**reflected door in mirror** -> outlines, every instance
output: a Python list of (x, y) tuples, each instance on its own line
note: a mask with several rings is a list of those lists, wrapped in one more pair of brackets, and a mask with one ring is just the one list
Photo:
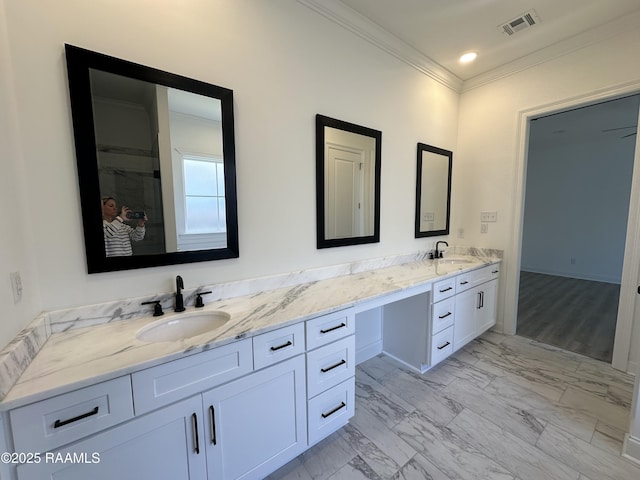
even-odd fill
[(325, 234), (327, 239), (332, 239), (358, 237), (374, 235), (374, 224), (373, 177), (375, 161), (375, 139), (364, 135), (360, 135), (329, 127), (325, 127), (325, 176), (328, 180), (325, 184)]

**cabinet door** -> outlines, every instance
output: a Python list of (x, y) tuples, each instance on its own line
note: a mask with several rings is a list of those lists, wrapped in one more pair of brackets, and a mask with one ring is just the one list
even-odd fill
[(196, 396), (126, 423), (78, 442), (62, 449), (42, 454), (40, 464), (24, 464), (17, 468), (17, 480), (87, 480), (124, 480), (159, 479), (186, 480), (207, 478), (201, 398)]
[(477, 329), (478, 327), (477, 335), (481, 334), (496, 324), (496, 300), (497, 280), (493, 280), (480, 286), (481, 302), (481, 308), (477, 310)]
[(301, 355), (259, 371), (203, 394), (203, 405), (207, 418), (207, 453), (209, 476), (210, 480), (262, 478), (295, 457), (306, 449), (306, 400), (304, 355)]
[(477, 333), (476, 312), (479, 308), (481, 298), (478, 287), (476, 287), (459, 294), (455, 298), (455, 309), (456, 313), (454, 327), (454, 351), (458, 350), (467, 343), (476, 337)]

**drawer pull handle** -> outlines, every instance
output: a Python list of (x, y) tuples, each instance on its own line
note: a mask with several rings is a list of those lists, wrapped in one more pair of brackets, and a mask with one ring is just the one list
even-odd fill
[(346, 360), (342, 359), (341, 361), (329, 367), (325, 368), (321, 368), (321, 372), (324, 373), (325, 373), (340, 366), (344, 364), (346, 364)]
[(443, 293), (445, 292), (453, 289), (453, 287), (449, 287), (444, 289), (439, 290), (439, 293)]
[(95, 408), (88, 412), (72, 418), (65, 420), (56, 420), (54, 424), (54, 428), (58, 428), (63, 426), (83, 419), (94, 415), (98, 414), (99, 408), (97, 405)]
[(446, 318), (447, 317), (453, 314), (451, 312), (447, 312), (447, 313), (443, 315), (438, 317), (440, 319)]
[(327, 413), (323, 413), (321, 414), (322, 418), (326, 418), (332, 415), (341, 409), (347, 406), (345, 402), (341, 402), (341, 404), (328, 412)]
[(469, 283), (468, 281), (464, 281), (460, 282), (460, 285), (465, 285)]
[(198, 428), (197, 421), (197, 417), (196, 413), (192, 413), (192, 424), (194, 439), (194, 450), (196, 454), (200, 453), (199, 443)]
[(272, 351), (276, 351), (289, 346), (293, 345), (294, 344), (290, 341), (288, 341), (288, 342), (279, 346), (275, 347), (274, 346), (270, 347), (271, 352)]
[(496, 274), (499, 273), (499, 270), (496, 270), (492, 271), (492, 274)]
[(216, 431), (215, 418), (215, 413), (213, 405), (212, 404), (209, 408), (210, 419), (211, 427), (211, 442), (213, 445), (217, 445)]
[(346, 323), (342, 322), (341, 324), (327, 329), (322, 329), (321, 328), (320, 333), (325, 334), (330, 332), (341, 328), (346, 327)]
[(437, 349), (440, 350), (444, 349), (445, 348), (450, 345), (450, 343), (448, 340), (446, 343), (441, 346), (438, 346)]

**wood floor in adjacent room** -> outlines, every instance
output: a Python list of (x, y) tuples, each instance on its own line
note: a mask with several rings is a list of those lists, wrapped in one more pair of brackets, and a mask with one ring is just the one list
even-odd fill
[(269, 480), (357, 480), (361, 479), (426, 480), (640, 480), (640, 467), (620, 456), (624, 432), (628, 429), (634, 379), (602, 362), (518, 336), (505, 336), (488, 332), (421, 376), (382, 354), (362, 363), (356, 369), (356, 397), (355, 416), (348, 425), (325, 439), (271, 475)]
[(612, 359), (620, 285), (542, 274), (532, 273), (522, 271), (520, 277), (520, 288), (517, 323), (517, 334), (535, 340), (610, 363)]

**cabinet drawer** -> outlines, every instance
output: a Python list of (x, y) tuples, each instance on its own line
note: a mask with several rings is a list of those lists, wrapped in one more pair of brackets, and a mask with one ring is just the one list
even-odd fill
[(456, 276), (448, 279), (442, 280), (433, 284), (433, 292), (432, 294), (434, 303), (449, 297), (456, 293)]
[(313, 397), (322, 392), (355, 375), (355, 334), (346, 338), (307, 353), (307, 390), (309, 398)]
[(453, 339), (454, 327), (452, 326), (432, 336), (431, 345), (431, 362), (430, 364), (432, 367), (453, 353)]
[(132, 374), (133, 395), (136, 415), (142, 414), (206, 390), (246, 374), (253, 370), (252, 347), (251, 339), (245, 339), (208, 351), (170, 362), (138, 372)]
[(129, 375), (57, 396), (10, 411), (10, 416), (15, 452), (43, 452), (56, 448), (127, 420), (133, 417), (133, 407), (130, 376)]
[(457, 293), (461, 293), (471, 288), (477, 284), (478, 271), (472, 271), (462, 274), (458, 275), (456, 278), (456, 285)]
[(309, 447), (330, 434), (345, 425), (354, 414), (355, 398), (355, 380), (352, 378), (315, 397), (308, 402), (308, 433)]
[(254, 369), (258, 370), (265, 367), (279, 362), (305, 352), (305, 327), (303, 322), (300, 323), (259, 335), (253, 338), (253, 349)]
[(499, 277), (499, 270), (500, 272), (499, 264), (493, 264), (457, 276), (456, 279), (457, 284), (456, 289), (456, 293), (460, 293), (481, 284)]
[(355, 319), (353, 309), (347, 309), (329, 314), (310, 320), (306, 321), (306, 329), (307, 351), (326, 344), (355, 333)]
[(448, 327), (454, 325), (455, 315), (455, 297), (451, 297), (433, 305), (432, 314), (432, 329), (431, 333), (435, 334)]

